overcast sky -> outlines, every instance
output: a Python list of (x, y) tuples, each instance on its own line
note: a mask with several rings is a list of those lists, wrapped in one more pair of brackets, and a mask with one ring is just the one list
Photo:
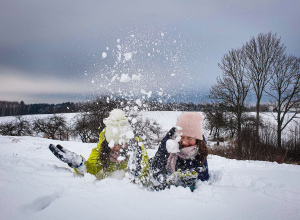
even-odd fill
[(184, 101), (186, 94), (201, 97), (216, 81), (216, 77), (221, 74), (218, 64), (222, 58), (230, 49), (239, 48), (253, 36), (263, 33), (273, 32), (277, 34), (285, 45), (289, 54), (300, 56), (300, 24), (300, 0), (253, 0), (249, 1), (231, 0), (118, 0), (53, 0), (49, 1), (35, 0), (0, 0), (0, 100), (15, 101), (23, 101), (27, 103), (56, 103), (89, 99), (91, 95), (108, 94), (127, 96), (140, 95), (146, 97), (167, 97), (178, 95)]

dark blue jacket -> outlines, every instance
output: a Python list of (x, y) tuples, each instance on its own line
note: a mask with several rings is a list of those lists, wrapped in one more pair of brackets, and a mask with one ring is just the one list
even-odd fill
[[(166, 169), (167, 161), (170, 155), (167, 151), (166, 146), (166, 142), (174, 136), (176, 129), (177, 128), (173, 127), (162, 140), (158, 149), (158, 150), (155, 155), (150, 162), (150, 170), (152, 171), (153, 175), (154, 178), (160, 174), (166, 175), (169, 173)], [(185, 159), (178, 157), (176, 165), (176, 170), (181, 169), (182, 171), (187, 170), (194, 170), (199, 174), (198, 177), (201, 181), (205, 181), (209, 179), (209, 176), (207, 160), (206, 159), (204, 165), (199, 165), (197, 158), (193, 160), (187, 159)], [(200, 158), (200, 155), (195, 156)]]

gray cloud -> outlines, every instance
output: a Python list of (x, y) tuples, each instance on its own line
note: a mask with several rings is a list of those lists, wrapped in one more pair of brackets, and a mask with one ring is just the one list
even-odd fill
[[(0, 75), (1, 99), (34, 102), (52, 100), (63, 101), (56, 97), (70, 98), (70, 94), (82, 97), (92, 92), (99, 93), (112, 92), (121, 88), (126, 93), (134, 85), (118, 84), (109, 85), (114, 71), (120, 77), (122, 73), (132, 75), (140, 70), (143, 78), (140, 82), (134, 84), (138, 92), (142, 89), (155, 91), (162, 87), (166, 93), (188, 90), (203, 92), (213, 84), (220, 71), (217, 65), (228, 50), (240, 47), (252, 37), (261, 32), (276, 32), (286, 46), (289, 53), (299, 56), (300, 50), (298, 42), (300, 34), (299, 26), (300, 18), (298, 11), (300, 4), (297, 0), (279, 1), (264, 0), (258, 1), (216, 0), (212, 1), (196, 0), (181, 1), (167, 0), (140, 1), (134, 0), (123, 1), (119, 0), (103, 1), (55, 0), (51, 1), (29, 0), (0, 0)], [(116, 63), (117, 39), (121, 39), (122, 47), (122, 52), (137, 52), (131, 61), (126, 63)], [(159, 44), (154, 48), (162, 52), (151, 58), (145, 56), (147, 51), (153, 49), (153, 42)], [(168, 62), (162, 61), (167, 57), (173, 56), (177, 54), (178, 61)], [(15, 90), (6, 86), (13, 83), (17, 85)], [(103, 59), (101, 54), (106, 51), (108, 57)], [(130, 35), (135, 35), (136, 42), (131, 40)], [(159, 33), (165, 33), (164, 38), (160, 38)], [(176, 39), (177, 45), (170, 44)], [(40, 84), (47, 85), (45, 90)], [(47, 91), (50, 86), (53, 92)]]

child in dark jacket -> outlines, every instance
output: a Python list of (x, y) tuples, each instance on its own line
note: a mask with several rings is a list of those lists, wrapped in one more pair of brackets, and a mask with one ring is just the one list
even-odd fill
[(171, 185), (187, 187), (190, 187), (191, 191), (195, 190), (195, 185), (198, 180), (207, 181), (209, 178), (207, 159), (208, 152), (202, 129), (202, 117), (199, 113), (191, 112), (187, 112), (181, 114), (178, 118), (176, 126), (171, 129), (163, 139), (154, 157), (150, 163), (150, 171), (152, 178), (152, 182), (156, 190), (164, 189)]

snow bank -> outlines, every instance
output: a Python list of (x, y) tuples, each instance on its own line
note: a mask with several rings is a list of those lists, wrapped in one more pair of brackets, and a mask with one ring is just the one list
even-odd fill
[(0, 136), (0, 219), (20, 220), (85, 219), (215, 219), (300, 219), (300, 188), (299, 184), (300, 178), (300, 167), (295, 165), (289, 165), (257, 161), (237, 161), (209, 155), (208, 160), (211, 178), (208, 183), (198, 183), (196, 189), (193, 193), (188, 189), (177, 187), (158, 192), (146, 189), (131, 183), (126, 179), (121, 180), (109, 178), (100, 181), (96, 180), (94, 176), (87, 174), (83, 177), (76, 176), (68, 166), (57, 159), (47, 148), (50, 143), (56, 144), (60, 143), (69, 150), (76, 152), (87, 158), (91, 150), (97, 144), (86, 144), (77, 142), (65, 141), (64, 142), (32, 137), (8, 137)]
[[(193, 193), (188, 189), (177, 187), (158, 192), (143, 188), (131, 183), (126, 179), (121, 180), (110, 178), (99, 181), (92, 175), (87, 174), (83, 177), (77, 176), (68, 166), (57, 159), (48, 149), (49, 144), (60, 144), (70, 150), (87, 158), (96, 144), (88, 144), (72, 141), (60, 141), (31, 137), (14, 137), (0, 136), (0, 220), (15, 220), (90, 219), (152, 219), (247, 219), (300, 219), (300, 166), (257, 161), (240, 161), (227, 159), (217, 156), (208, 155), (209, 172), (211, 176), (210, 181), (205, 183), (200, 182)], [(164, 133), (174, 126), (180, 112), (144, 112), (142, 116), (157, 120), (162, 126)], [(69, 121), (77, 114), (65, 114)], [(149, 156), (154, 156), (156, 150), (148, 150)], [(14, 117), (1, 117), (0, 121), (6, 121)], [(47, 115), (27, 116), (29, 121), (31, 117), (46, 117)]]

